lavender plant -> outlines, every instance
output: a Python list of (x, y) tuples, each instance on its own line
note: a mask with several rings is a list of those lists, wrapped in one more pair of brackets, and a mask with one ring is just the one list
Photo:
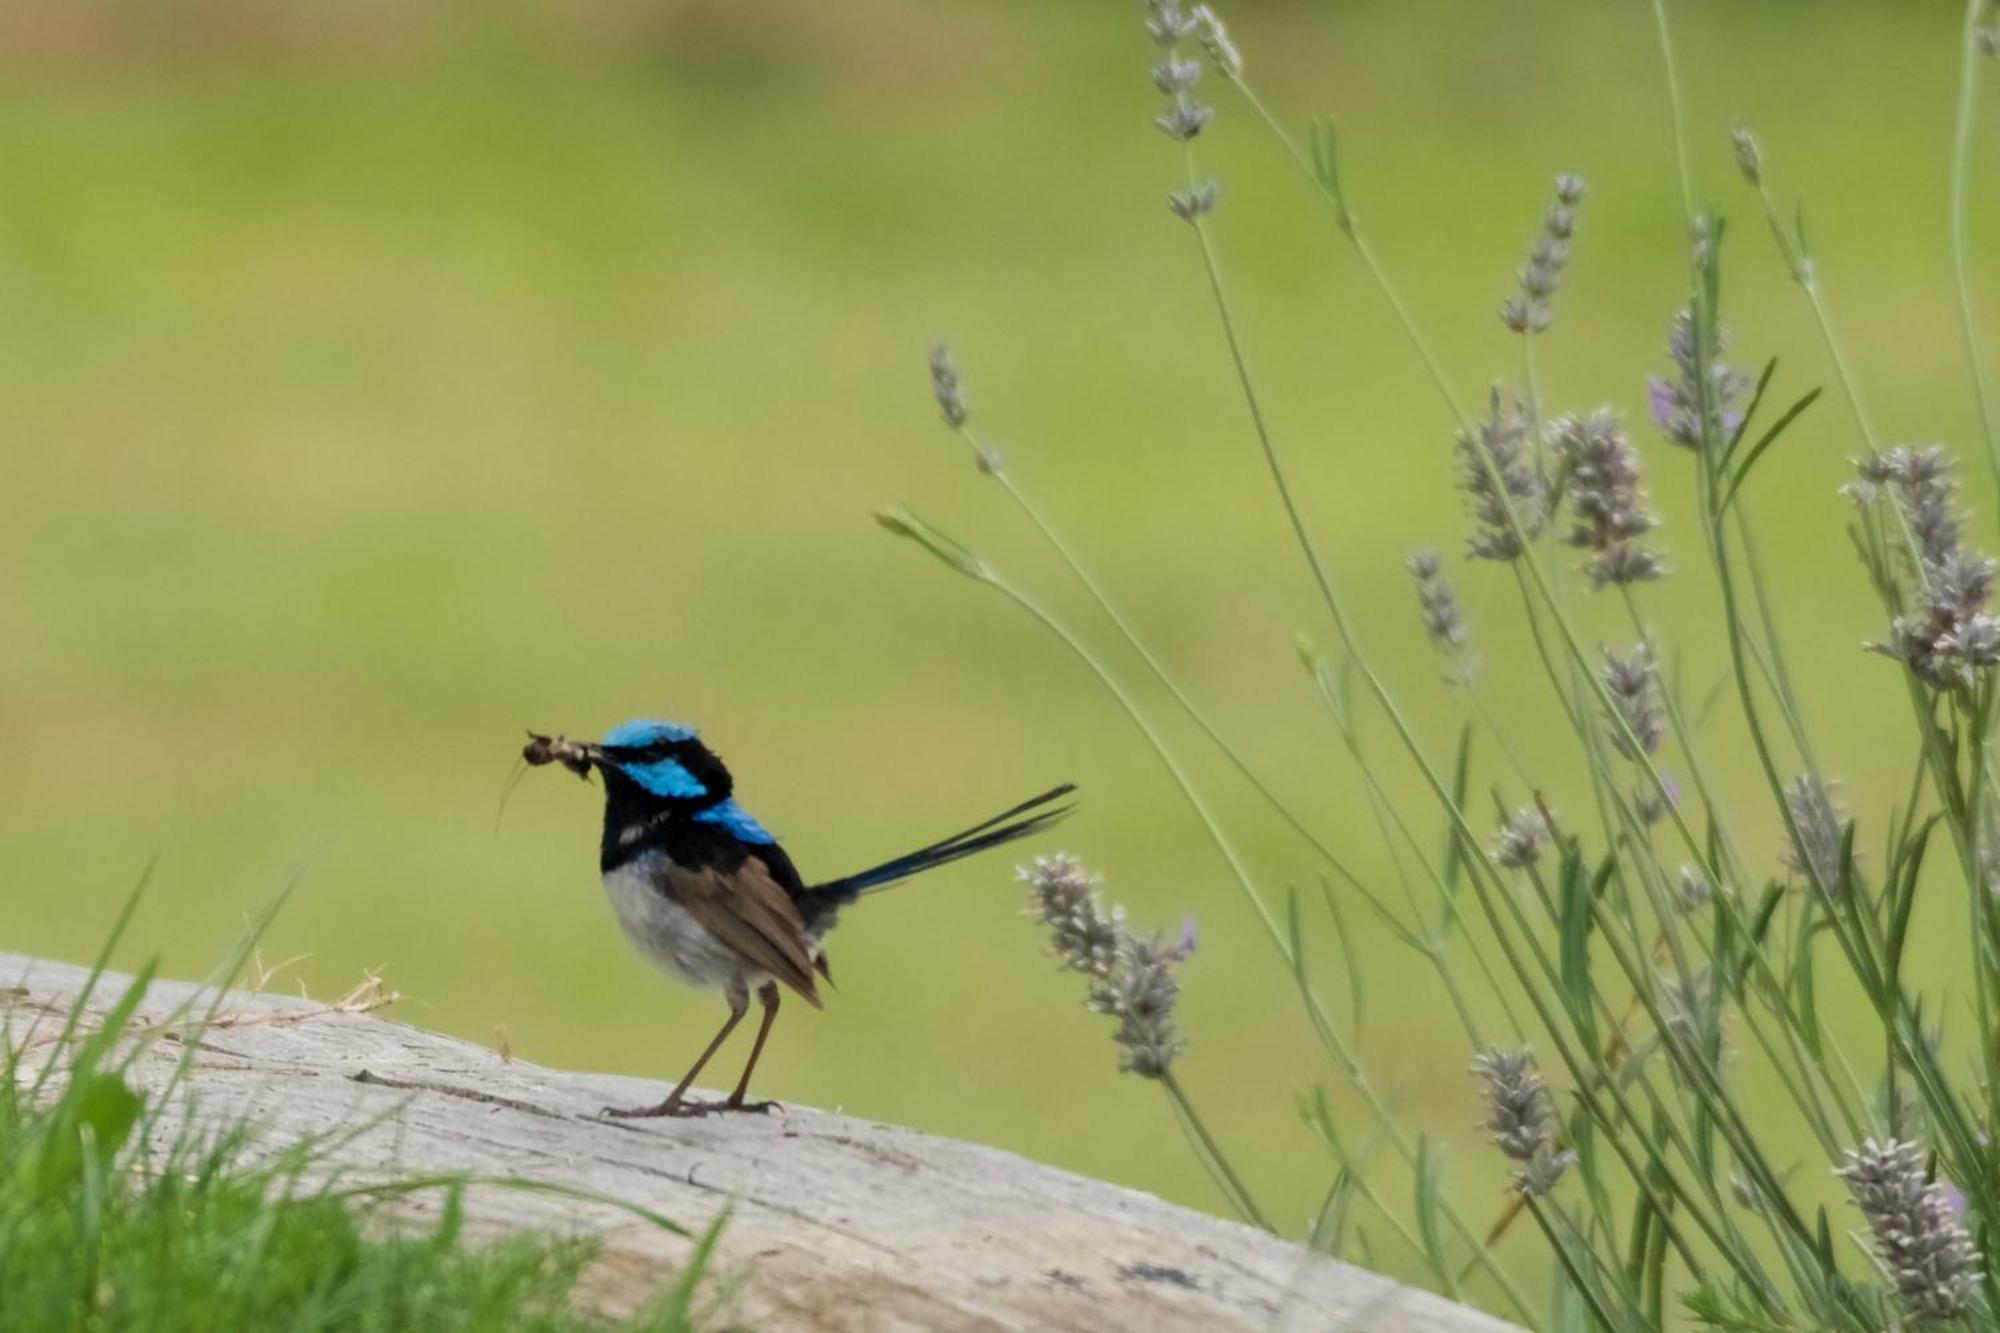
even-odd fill
[[(1064, 562), (1167, 697), (1299, 838), (1297, 881), (1321, 883), (1317, 898), (1262, 884), (1149, 710), (1085, 637), (966, 546), (900, 509), (882, 522), (1024, 610), (1093, 673), (1167, 768), (1293, 982), (1335, 1094), (1315, 1085), (1300, 1101), (1331, 1183), (1305, 1238), (1330, 1253), (1354, 1253), (1536, 1328), (1779, 1330), (1996, 1327), (2000, 1310), (1992, 1231), (2000, 1217), (2000, 783), (1990, 751), (2000, 699), (2000, 620), (1990, 608), (1997, 565), (1974, 547), (1950, 448), (1888, 444), (1866, 406), (1798, 213), (1777, 207), (1771, 159), (1753, 129), (1737, 126), (1727, 147), (1811, 316), (1855, 434), (1851, 530), (1860, 581), (1880, 601), (1883, 690), (1909, 717), (1906, 796), (1865, 831), (1847, 813), (1816, 748), (1757, 543), (1760, 466), (1820, 397), (1815, 387), (1779, 407), (1775, 360), (1754, 375), (1730, 367), (1723, 309), (1726, 221), (1698, 203), (1666, 0), (1649, 0), (1673, 131), (1687, 282), (1653, 374), (1638, 366), (1604, 406), (1548, 413), (1537, 359), (1578, 240), (1583, 181), (1563, 175), (1499, 314), (1519, 356), (1470, 411), (1362, 225), (1329, 121), (1296, 138), (1254, 89), (1250, 63), (1212, 7), (1146, 0), (1156, 124), (1179, 154), (1166, 212), (1187, 227), (1253, 441), (1334, 638), (1329, 652), (1301, 637), (1300, 655), (1354, 763), (1342, 793), (1357, 786), (1395, 872), (1390, 883), (1356, 870), (1220, 732), (975, 427), (951, 353), (932, 351), (931, 380), (943, 419)], [(1410, 558), (1417, 632), (1440, 654), (1464, 717), (1449, 753), (1420, 736), (1403, 688), (1379, 670), (1304, 516), (1230, 297), (1213, 228), (1222, 191), (1198, 158), (1215, 117), (1241, 110), (1286, 152), (1402, 331), (1455, 427), (1443, 437), (1467, 511), (1463, 556), (1507, 586), (1536, 651), (1522, 663), (1546, 689), (1573, 742), (1574, 768), (1544, 772), (1524, 761), (1476, 668), (1473, 629), (1434, 548)], [(1121, 1069), (1159, 1084), (1226, 1202), (1260, 1226), (1267, 1218), (1179, 1076), (1201, 1048), (1176, 1022), (1180, 967), (1192, 945), (1134, 932), (1076, 861), (1056, 856), (1021, 871), (1059, 962), (1086, 977), (1089, 1008), (1116, 1018)], [(1485, 1099), (1481, 1129), (1510, 1185), (1500, 1209), (1451, 1181), (1436, 1146), (1384, 1091), (1361, 1036), (1367, 958), (1351, 941), (1350, 908), (1366, 916), (1435, 977)], [(1696, 501), (1674, 545), (1721, 607), (1706, 635), (1726, 655), (1722, 711), (1752, 759), (1759, 801), (1728, 795), (1649, 587), (1670, 574), (1625, 408), (1636, 398), (1658, 430), (1661, 464), (1689, 475)], [(1970, 285), (1966, 199), (1975, 94), (2000, 21), (1996, 0), (1967, 0), (1949, 209), (1959, 322), (1987, 454), (2000, 480), (2000, 456)], [(1962, 967), (1946, 977), (1908, 965), (1919, 900), (1964, 917)], [(1504, 1238), (1523, 1219), (1539, 1235), (1547, 1286)], [(1401, 769), (1363, 741), (1362, 717), (1385, 723)], [(1336, 956), (1308, 949), (1318, 906), (1341, 946)], [(1829, 992), (1854, 999), (1859, 1021), (1830, 1018)], [(1582, 628), (1609, 618), (1623, 627), (1609, 646)], [(1399, 1171), (1415, 1185), (1407, 1198), (1382, 1183)], [(1365, 1224), (1392, 1242), (1358, 1249)]]

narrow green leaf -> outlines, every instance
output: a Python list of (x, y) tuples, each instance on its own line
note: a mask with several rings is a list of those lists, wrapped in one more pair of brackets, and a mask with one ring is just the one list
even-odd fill
[[(1363, 1026), (1365, 1014), (1365, 991), (1359, 953), (1335, 887), (1328, 876), (1321, 875), (1322, 894), (1333, 922), (1337, 940), (1342, 953), (1344, 970), (1347, 976), (1353, 1026), (1357, 1038)], [(1408, 941), (1414, 948), (1418, 942), (1411, 936)]]
[(1311, 136), (1311, 153), (1315, 176), (1334, 204), (1337, 224), (1344, 232), (1351, 232), (1353, 224), (1339, 175), (1338, 150), (1336, 126), (1332, 118), (1322, 118), (1313, 124)]
[[(1465, 853), (1455, 825), (1446, 814), (1442, 836), (1443, 846), (1441, 859), (1443, 888), (1448, 897), (1455, 896), (1465, 867)], [(1454, 808), (1464, 811), (1469, 790), (1472, 760), (1473, 724), (1469, 720), (1461, 726), (1453, 774), (1452, 799)]]
[(690, 1253), (674, 1282), (660, 1302), (659, 1312), (663, 1326), (674, 1329), (695, 1327), (694, 1310), (695, 1297), (701, 1281), (711, 1266), (715, 1250), (723, 1230), (730, 1220), (731, 1210), (726, 1206), (704, 1231)]
[(893, 534), (913, 541), (945, 564), (968, 577), (983, 581), (991, 579), (991, 571), (982, 558), (970, 549), (925, 520), (900, 506), (876, 510), (874, 516), (879, 525)]
[(1604, 880), (1587, 880), (1573, 842), (1565, 845), (1559, 872), (1559, 973), (1563, 986), (1563, 997), (1581, 1041), (1592, 1050), (1599, 1047), (1591, 972), (1590, 939), (1595, 915), (1592, 897)]
[(1717, 514), (1726, 513), (1736, 494), (1747, 478), (1751, 470), (1761, 457), (1792, 423), (1821, 396), (1823, 389), (1816, 387), (1796, 401), (1749, 450), (1725, 487), (1717, 508)]
[(1425, 1258), (1446, 1297), (1457, 1299), (1457, 1279), (1445, 1255), (1441, 1217), (1439, 1166), (1428, 1136), (1419, 1136), (1415, 1166), (1415, 1211), (1419, 1237)]
[(1777, 357), (1772, 357), (1767, 362), (1756, 383), (1749, 401), (1745, 408), (1736, 428), (1724, 448), (1722, 457), (1725, 464), (1732, 455), (1752, 424), (1774, 375), (1778, 364)]
[(1353, 1200), (1357, 1193), (1354, 1176), (1344, 1169), (1336, 1173), (1334, 1181), (1309, 1227), (1306, 1243), (1309, 1250), (1337, 1259), (1342, 1257), (1345, 1235)]
[(1817, 988), (1814, 962), (1816, 951), (1808, 938), (1796, 952), (1793, 963), (1791, 988), (1795, 997), (1806, 1046), (1815, 1059), (1823, 1062), (1825, 1058), (1821, 1025), (1817, 1005)]
[(1891, 884), (1900, 882), (1902, 886), (1891, 905), (1889, 929), (1887, 934), (1885, 968), (1887, 979), (1893, 986), (1900, 974), (1901, 963), (1917, 893), (1918, 881), (1930, 837), (1942, 815), (1938, 812), (1932, 814), (1905, 844), (1906, 851), (1901, 861), (1903, 873), (1890, 879)]

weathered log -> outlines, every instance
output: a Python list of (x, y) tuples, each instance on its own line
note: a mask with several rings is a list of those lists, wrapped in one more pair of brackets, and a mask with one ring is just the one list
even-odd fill
[[(624, 1078), (547, 1069), (444, 1036), (288, 996), (235, 991), (222, 998), (217, 1022), (200, 1034), (192, 1065), (196, 1114), (217, 1122), (249, 1118), (275, 1143), (375, 1120), (375, 1127), (337, 1147), (327, 1167), (350, 1175), (463, 1172), (551, 1181), (641, 1204), (697, 1232), (725, 1207), (731, 1210), (716, 1257), (719, 1285), (733, 1288), (733, 1318), (753, 1330), (1074, 1330), (1098, 1333), (1267, 1329), (1501, 1333), (1510, 1325), (1231, 1222), (980, 1146), (790, 1105), (768, 1114), (629, 1122), (602, 1118), (600, 1108), (658, 1097), (658, 1086)], [(641, 1305), (687, 1256), (688, 1243), (625, 1212), (547, 1193), (476, 1189), (465, 1205), (481, 1235), (525, 1227), (601, 1238), (601, 1256), (583, 1298), (605, 1314)], [(88, 975), (78, 967), (0, 953), (0, 1005), (11, 1041), (51, 1030)], [(152, 1045), (135, 1070), (141, 1084), (160, 1086), (185, 1047), (166, 1040)], [(195, 988), (165, 981), (150, 988), (140, 1019), (161, 1023)], [(130, 979), (107, 974), (88, 1007), (102, 1013)]]

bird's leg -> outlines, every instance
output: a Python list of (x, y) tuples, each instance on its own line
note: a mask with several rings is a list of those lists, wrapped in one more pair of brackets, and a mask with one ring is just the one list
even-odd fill
[(759, 989), (758, 996), (763, 1008), (762, 1020), (748, 1060), (736, 1087), (724, 1105), (725, 1110), (768, 1111), (775, 1103), (769, 1101), (746, 1103), (744, 1099), (751, 1076), (760, 1056), (779, 1009), (780, 995), (776, 982), (767, 982)]
[(604, 1107), (603, 1114), (621, 1118), (643, 1118), (667, 1116), (697, 1116), (705, 1114), (712, 1108), (709, 1104), (682, 1104), (684, 1094), (705, 1065), (746, 1014), (749, 1006), (747, 992), (737, 988), (728, 994), (731, 1014), (720, 1030), (665, 1100), (657, 1105), (633, 1108)]

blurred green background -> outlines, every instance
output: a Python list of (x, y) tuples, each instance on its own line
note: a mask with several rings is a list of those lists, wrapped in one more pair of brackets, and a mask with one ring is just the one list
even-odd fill
[[(1138, 920), (1202, 931), (1185, 979), (1186, 1079), (1277, 1218), (1299, 1225), (1327, 1181), (1292, 1094), (1331, 1075), (1264, 940), (1171, 786), (1096, 685), (1019, 614), (874, 528), (871, 506), (906, 499), (1036, 587), (1112, 648), (1080, 597), (934, 418), (922, 361), (929, 338), (956, 340), (976, 417), (1222, 724), (1359, 867), (1388, 873), (1357, 780), (1292, 653), (1295, 628), (1328, 639), (1254, 451), (1187, 232), (1161, 206), (1179, 155), (1157, 132), (1136, 0), (717, 0), (592, 6), (206, 3), (8, 8), (0, 18), (0, 459), (0, 949), (86, 958), (149, 856), (160, 871), (122, 958), (199, 974), (287, 874), (303, 883), (265, 950), (323, 995), (378, 967), (408, 997), (395, 1014), (544, 1062), (673, 1078), (723, 1009), (652, 974), (621, 942), (595, 882), (598, 797), (555, 769), (530, 775), (495, 835), (495, 804), (525, 726), (592, 735), (632, 714), (698, 722), (809, 876), (840, 873), (944, 833), (1061, 778), (1082, 783), (1086, 805), (1055, 841), (1101, 866)], [(1258, 84), (1289, 121), (1337, 112), (1356, 205), (1467, 396), (1516, 362), (1494, 314), (1559, 170), (1593, 183), (1543, 367), (1555, 406), (1614, 403), (1635, 417), (1680, 573), (1646, 599), (1701, 691), (1723, 668), (1681, 458), (1650, 436), (1642, 395), (1684, 275), (1661, 81), (1642, 3), (1238, 2), (1225, 7)], [(1775, 353), (1793, 393), (1826, 375), (1816, 338), (1731, 167), (1725, 130), (1740, 115), (1762, 129), (1780, 192), (1804, 191), (1831, 301), (1889, 435), (1974, 443), (1949, 301), (1944, 198), (1958, 7), (1940, 2), (1701, 2), (1677, 6), (1702, 192), (1733, 216), (1727, 301), (1743, 363)], [(938, 874), (848, 917), (832, 948), (839, 988), (823, 1014), (788, 1011), (761, 1072), (763, 1092), (974, 1139), (1217, 1208), (1155, 1089), (1116, 1075), (1106, 1029), (1047, 960), (1002, 856)], [(1238, 102), (1223, 94), (1202, 158), (1227, 189), (1215, 226), (1268, 401), (1316, 530), (1383, 665), (1440, 751), (1458, 715), (1418, 634), (1400, 561), (1417, 544), (1459, 545), (1445, 413), (1322, 211)], [(1866, 829), (1907, 782), (1907, 726), (1888, 665), (1856, 650), (1878, 628), (1833, 494), (1857, 436), (1829, 396), (1753, 487), (1811, 717)], [(1498, 1178), (1473, 1138), (1467, 1053), (1417, 966), (1387, 945), (1371, 950), (1367, 1049), (1408, 1114), (1447, 1137), (1476, 1210)], [(1459, 567), (1469, 598), (1487, 589), (1490, 688), (1558, 803), (1587, 806), (1502, 584)], [(1315, 874), (1308, 856), (1169, 718), (1273, 893)], [(1711, 728), (1747, 834), (1776, 860), (1779, 830), (1722, 708)], [(1343, 989), (1324, 933), (1315, 937), (1328, 991)]]

